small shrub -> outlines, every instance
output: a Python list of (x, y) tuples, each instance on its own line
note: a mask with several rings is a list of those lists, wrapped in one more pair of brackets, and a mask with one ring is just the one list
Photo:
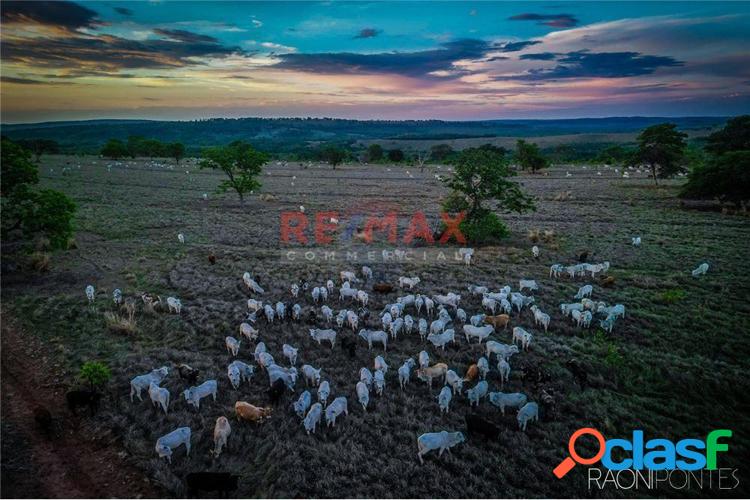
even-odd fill
[(35, 252), (30, 256), (30, 260), (29, 260), (31, 268), (38, 272), (45, 272), (49, 270), (50, 266), (51, 259), (49, 254), (41, 252)]
[(542, 235), (542, 239), (547, 243), (551, 243), (555, 241), (556, 237), (554, 230), (544, 230)]
[(538, 229), (532, 229), (528, 230), (527, 235), (528, 239), (533, 243), (537, 243), (540, 239), (540, 230)]
[(670, 305), (680, 301), (684, 299), (688, 295), (685, 291), (681, 289), (670, 289), (664, 291), (657, 296), (657, 301), (661, 303)]
[(617, 348), (613, 343), (609, 342), (607, 346), (607, 351), (604, 360), (607, 365), (612, 366), (620, 366), (623, 364), (624, 360), (623, 356), (619, 352)]
[(492, 212), (487, 212), (477, 219), (469, 221), (465, 220), (458, 226), (466, 238), (468, 242), (480, 244), (496, 242), (510, 234), (508, 227)]
[(108, 367), (104, 363), (98, 362), (90, 362), (83, 363), (79, 373), (79, 378), (89, 384), (92, 389), (100, 388), (102, 386), (111, 378), (111, 373)]

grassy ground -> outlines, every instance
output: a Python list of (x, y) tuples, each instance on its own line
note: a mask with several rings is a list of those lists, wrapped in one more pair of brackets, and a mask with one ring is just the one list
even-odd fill
[[(498, 442), (471, 438), (440, 459), (431, 455), (421, 467), (416, 458), (416, 437), (423, 432), (465, 429), (463, 417), (471, 411), (464, 397), (455, 398), (448, 416), (439, 416), (435, 390), (415, 380), (403, 393), (398, 388), (396, 367), (423, 349), (461, 374), (481, 355), (481, 349), (460, 339), (444, 353), (404, 335), (388, 347), (388, 386), (383, 398), (373, 397), (367, 415), (354, 403), (358, 368), (370, 366), (380, 350), (370, 351), (358, 340), (355, 359), (309, 340), (306, 323), (260, 324), (261, 338), (281, 365), (283, 342), (300, 348), (299, 362), (321, 367), (334, 396), (348, 396), (350, 412), (334, 429), (308, 436), (288, 406), (299, 395), (303, 382), (261, 427), (233, 421), (228, 451), (216, 460), (209, 453), (214, 420), (221, 415), (230, 416), (237, 399), (265, 406), (267, 379), (262, 373), (236, 391), (227, 384), (225, 335), (235, 335), (246, 311), (242, 272), (258, 275), (267, 300), (293, 302), (287, 288), (293, 279), (306, 279), (317, 285), (354, 266), (331, 261), (292, 265), (279, 260), (279, 215), (282, 210), (337, 210), (344, 224), (352, 213), (392, 209), (407, 216), (419, 209), (435, 215), (445, 191), (433, 175), (447, 170), (345, 166), (334, 171), (329, 166), (270, 165), (262, 175), (263, 192), (275, 195), (275, 201), (261, 201), (255, 195), (242, 204), (234, 197), (213, 194), (220, 178), (188, 161), (175, 168), (150, 161), (114, 162), (90, 158), (45, 157), (41, 169), (43, 184), (66, 192), (78, 203), (76, 249), (54, 253), (47, 273), (4, 273), (2, 297), (5, 309), (48, 344), (72, 383), (79, 364), (90, 359), (105, 361), (114, 369), (110, 395), (90, 427), (109, 429), (148, 476), (178, 496), (183, 494), (182, 477), (193, 470), (231, 471), (243, 475), (236, 496), (311, 497), (701, 496), (700, 490), (588, 490), (585, 467), (578, 467), (560, 482), (550, 472), (564, 457), (569, 435), (581, 426), (595, 426), (608, 437), (623, 437), (640, 428), (649, 436), (676, 439), (702, 437), (718, 427), (734, 430), (729, 452), (720, 456), (720, 466), (739, 468), (739, 490), (704, 490), (703, 496), (747, 496), (748, 404), (750, 262), (747, 251), (750, 232), (748, 218), (680, 210), (674, 181), (655, 189), (643, 173), (624, 180), (610, 170), (559, 167), (546, 174), (518, 178), (539, 200), (537, 213), (507, 217), (513, 235), (501, 246), (479, 248), (472, 267), (440, 263), (372, 264), (376, 280), (395, 283), (399, 275), (420, 275), (419, 293), (463, 292), (469, 283), (517, 288), (519, 278), (534, 278), (541, 284), (536, 303), (553, 317), (548, 335), (536, 328), (528, 311), (510, 320), (536, 335), (530, 351), (511, 358), (512, 374), (505, 391), (521, 391), (539, 403), (543, 391), (554, 396), (554, 404), (545, 407), (541, 421), (520, 433), (512, 411), (503, 417), (485, 400), (477, 411), (503, 428)], [(562, 318), (559, 309), (585, 281), (547, 278), (550, 263), (573, 263), (580, 250), (589, 250), (591, 262), (610, 260), (616, 284), (611, 288), (594, 287), (594, 299), (626, 305), (628, 317), (618, 322), (612, 335), (578, 329)], [(129, 403), (128, 380), (155, 367), (184, 361), (219, 381), (219, 401), (189, 411), (180, 393), (185, 387), (174, 371), (164, 384), (173, 395), (169, 416), (155, 412), (148, 401)], [(103, 313), (114, 309), (110, 293), (115, 287), (131, 298), (145, 291), (182, 298), (183, 315), (149, 314), (138, 305), (135, 334), (110, 332)], [(163, 434), (184, 424), (192, 427), (194, 448), (189, 458), (178, 450), (171, 466), (155, 457), (154, 441)], [(531, 258), (528, 229), (554, 230), (554, 241), (540, 244), (541, 258)], [(588, 372), (589, 384), (582, 388), (564, 364), (575, 357)], [(371, 295), (370, 311), (377, 312), (398, 295)], [(712, 264), (707, 276), (692, 279), (689, 271), (705, 260)], [(90, 283), (98, 288), (95, 305), (87, 305), (83, 288)], [(469, 315), (479, 312), (480, 299), (468, 298), (461, 303)], [(238, 359), (251, 360), (253, 347), (243, 342)], [(500, 384), (493, 362), (489, 390), (499, 390)], [(640, 249), (629, 244), (633, 235), (643, 236)], [(494, 340), (510, 342), (510, 334), (497, 333)], [(308, 295), (298, 301), (307, 309), (313, 307)], [(210, 252), (218, 257), (215, 266), (207, 262)], [(184, 246), (176, 240), (179, 232), (187, 237)]]

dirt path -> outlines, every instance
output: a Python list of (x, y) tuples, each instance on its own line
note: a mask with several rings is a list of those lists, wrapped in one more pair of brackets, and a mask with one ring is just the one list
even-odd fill
[[(60, 368), (55, 366), (46, 350), (46, 346), (31, 335), (25, 335), (3, 310), (2, 325), (2, 377), (1, 381), (2, 399), (2, 497), (52, 497), (75, 498), (110, 497), (159, 497), (165, 494), (144, 479), (143, 474), (124, 460), (124, 455), (116, 444), (110, 445), (90, 439), (82, 434), (84, 427), (67, 410), (64, 403), (65, 386), (61, 383)], [(37, 428), (33, 415), (34, 408), (42, 406), (52, 411), (54, 423), (53, 437), (49, 438)]]

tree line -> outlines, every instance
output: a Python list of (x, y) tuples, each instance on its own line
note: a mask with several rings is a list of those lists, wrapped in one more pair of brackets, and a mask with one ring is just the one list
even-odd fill
[(134, 158), (138, 157), (161, 158), (174, 158), (177, 164), (185, 155), (185, 145), (179, 142), (165, 143), (158, 140), (139, 136), (129, 136), (126, 141), (112, 138), (108, 140), (99, 153), (104, 157), (116, 160), (127, 157)]

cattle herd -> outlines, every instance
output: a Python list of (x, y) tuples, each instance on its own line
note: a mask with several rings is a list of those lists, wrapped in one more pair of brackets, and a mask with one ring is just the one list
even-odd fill
[[(534, 279), (520, 279), (517, 292), (507, 285), (496, 290), (472, 283), (465, 288), (472, 300), (481, 301), (481, 311), (466, 311), (461, 307), (462, 295), (453, 291), (431, 296), (419, 294), (421, 278), (401, 276), (395, 284), (373, 281), (373, 271), (365, 265), (358, 272), (340, 271), (337, 285), (332, 278), (318, 285), (302, 281), (288, 284), (288, 297), (267, 298), (265, 289), (247, 272), (241, 277), (247, 293), (247, 316), (237, 328), (238, 338), (229, 335), (223, 340), (231, 358), (252, 356), (254, 364), (235, 359), (227, 366), (227, 381), (213, 379), (201, 381), (199, 371), (185, 364), (176, 365), (179, 378), (184, 382), (183, 401), (199, 413), (202, 399), (210, 396), (215, 402), (221, 385), (228, 382), (235, 390), (262, 373), (268, 378), (268, 394), (275, 403), (286, 393), (295, 394), (288, 410), (299, 417), (301, 430), (313, 435), (324, 418), (326, 427), (334, 426), (352, 410), (368, 412), (371, 394), (388, 398), (386, 389), (397, 377), (401, 391), (415, 378), (427, 385), (425, 392), (441, 414), (449, 412), (453, 403), (479, 406), (484, 398), (504, 416), (507, 409), (515, 409), (519, 432), (539, 419), (539, 405), (520, 392), (502, 392), (512, 370), (512, 359), (530, 349), (536, 335), (544, 335), (550, 327), (551, 317), (537, 306), (533, 295), (540, 287)], [(352, 357), (358, 345), (383, 352), (375, 355), (371, 367), (365, 366), (351, 374), (351, 393), (333, 394), (323, 367), (315, 367), (312, 358), (290, 343), (285, 343), (281, 352), (270, 353), (262, 340), (264, 327), (280, 321), (291, 321), (319, 344), (334, 348), (337, 343)], [(617, 319), (626, 317), (624, 305), (593, 301), (594, 287), (584, 283), (573, 298), (578, 302), (560, 303), (562, 321), (570, 320), (580, 328), (590, 328), (597, 314), (601, 328), (611, 334)], [(170, 404), (178, 404), (161, 384), (170, 374), (170, 367), (162, 366), (130, 380), (130, 402), (141, 401), (144, 389), (157, 410), (169, 413)], [(484, 343), (483, 354), (462, 375), (440, 360), (447, 344), (458, 344), (456, 330), (465, 338), (465, 345)], [(193, 429), (181, 426), (156, 439), (155, 453), (171, 463), (174, 450), (184, 444), (186, 454), (190, 454), (192, 439), (207, 439), (206, 429)], [(426, 453), (437, 449), (438, 455), (465, 441), (464, 433), (453, 430), (437, 430), (416, 437), (417, 455), (421, 464)], [(552, 264), (548, 277), (593, 278), (599, 273), (607, 273), (611, 264), (581, 262), (570, 265)], [(400, 366), (392, 371), (387, 359), (389, 343), (398, 342), (399, 336), (418, 336), (425, 348), (408, 359), (390, 360)], [(272, 416), (272, 408), (236, 400), (234, 407), (236, 421), (259, 423)], [(232, 428), (227, 416), (218, 416), (213, 432), (213, 456), (219, 456), (231, 439)], [(467, 432), (497, 438), (498, 426), (471, 412), (466, 418)], [(401, 289), (402, 296), (371, 313), (370, 293), (382, 294)], [(509, 328), (511, 322), (520, 321), (523, 314), (530, 314), (538, 330), (533, 333), (519, 326)], [(166, 298), (169, 313), (180, 314), (183, 306), (179, 298)], [(161, 302), (161, 297), (143, 293), (142, 300), (148, 307)], [(460, 249), (462, 260), (470, 266), (474, 249)], [(217, 477), (190, 476), (188, 483), (217, 481)], [(312, 301), (305, 316), (299, 302), (307, 295)], [(705, 273), (709, 265), (703, 264), (691, 274), (696, 277)], [(88, 301), (94, 301), (94, 287), (90, 285), (85, 290)], [(116, 304), (123, 300), (119, 288), (112, 295)], [(435, 382), (441, 387), (436, 397), (431, 392)], [(349, 405), (349, 397), (356, 397), (355, 409)], [(494, 366), (498, 377), (487, 378)], [(538, 259), (540, 249), (533, 247), (532, 254)], [(333, 305), (345, 307), (334, 314)], [(236, 476), (228, 475), (227, 481), (236, 482)], [(302, 378), (305, 388), (297, 393)], [(490, 382), (500, 384), (491, 391)], [(298, 358), (309, 361), (300, 366)]]

